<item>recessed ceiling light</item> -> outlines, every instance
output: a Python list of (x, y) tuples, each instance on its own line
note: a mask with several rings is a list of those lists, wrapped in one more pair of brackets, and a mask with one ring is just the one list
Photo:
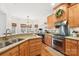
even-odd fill
[(52, 6), (56, 5), (54, 4), (56, 3), (51, 3)]

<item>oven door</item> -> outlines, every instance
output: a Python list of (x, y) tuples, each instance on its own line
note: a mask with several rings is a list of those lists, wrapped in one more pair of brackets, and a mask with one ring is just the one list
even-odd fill
[(63, 45), (64, 41), (59, 39), (55, 39), (54, 41), (53, 39), (53, 43), (52, 47), (57, 50), (63, 53), (64, 51), (64, 43)]

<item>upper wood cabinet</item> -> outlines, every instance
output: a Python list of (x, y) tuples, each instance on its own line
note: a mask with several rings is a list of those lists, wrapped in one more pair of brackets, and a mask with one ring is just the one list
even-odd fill
[(56, 21), (55, 15), (51, 15), (47, 17), (47, 28), (51, 29), (54, 28), (54, 24)]
[(79, 17), (79, 4), (76, 4), (70, 7), (69, 8), (69, 15), (68, 19), (69, 17), (69, 22), (68, 22), (70, 27), (79, 27), (79, 19), (78, 21)]
[[(60, 4), (59, 6), (53, 9), (53, 14), (48, 16), (47, 19), (47, 25), (49, 29), (51, 29), (55, 27), (54, 24), (56, 22), (63, 21), (64, 20), (68, 20), (68, 4)], [(57, 18), (55, 14), (56, 14), (56, 12), (60, 9), (62, 9), (64, 11), (62, 15), (62, 16)]]
[(68, 18), (68, 4), (63, 3), (65, 4), (60, 4), (60, 5), (54, 8), (54, 14), (56, 14), (56, 12), (60, 9), (62, 9), (64, 11), (62, 15), (62, 16), (57, 18), (56, 16), (56, 20), (58, 21), (61, 21), (69, 19)]

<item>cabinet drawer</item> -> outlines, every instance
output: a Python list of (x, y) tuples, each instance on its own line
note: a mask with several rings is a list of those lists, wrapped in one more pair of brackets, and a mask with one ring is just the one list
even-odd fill
[(0, 55), (3, 56), (18, 56), (19, 54), (18, 46), (16, 47), (15, 47), (7, 51)]
[(79, 55), (79, 40), (78, 42), (78, 57)]
[(12, 48), (10, 52), (14, 52), (18, 51), (18, 47), (13, 47), (15, 48)]
[(41, 39), (32, 39), (34, 40), (30, 40), (29, 43), (32, 44), (34, 43), (41, 42)]
[(24, 48), (28, 46), (28, 42), (24, 42), (20, 44), (20, 48)]
[(31, 53), (30, 52), (30, 56), (34, 56), (39, 55), (41, 54), (41, 50), (37, 50), (35, 51)]
[(15, 56), (19, 55), (19, 51), (18, 47), (19, 46), (15, 47), (10, 50), (10, 54), (13, 56)]
[(38, 46), (42, 44), (41, 42), (36, 42), (32, 44), (29, 44), (30, 47), (35, 46), (37, 46), (38, 44)]
[(19, 56), (19, 53), (17, 52), (13, 53), (15, 54), (11, 54), (11, 56)]
[(31, 46), (30, 48), (30, 52), (36, 51), (35, 52), (37, 51), (35, 50), (41, 50), (41, 45), (37, 45), (35, 46)]
[(10, 51), (6, 51), (8, 52), (5, 52), (1, 54), (0, 55), (1, 56), (11, 56)]

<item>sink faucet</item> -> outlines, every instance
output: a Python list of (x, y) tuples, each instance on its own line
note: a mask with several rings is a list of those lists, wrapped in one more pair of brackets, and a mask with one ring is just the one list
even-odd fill
[(6, 29), (5, 35), (11, 34), (11, 30), (10, 29)]
[(12, 34), (10, 29), (6, 29), (5, 34), (4, 32), (5, 38), (6, 39), (8, 39), (8, 37), (6, 36), (10, 35), (11, 37), (11, 33)]

